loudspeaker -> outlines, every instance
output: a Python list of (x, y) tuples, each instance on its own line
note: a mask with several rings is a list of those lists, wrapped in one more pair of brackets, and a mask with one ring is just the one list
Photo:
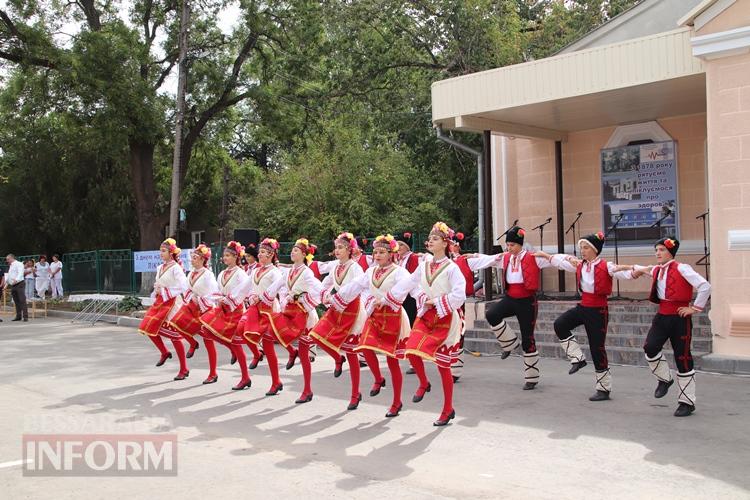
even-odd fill
[(253, 244), (257, 246), (260, 242), (260, 232), (256, 229), (235, 229), (233, 239), (239, 242), (243, 245), (246, 246), (250, 244)]

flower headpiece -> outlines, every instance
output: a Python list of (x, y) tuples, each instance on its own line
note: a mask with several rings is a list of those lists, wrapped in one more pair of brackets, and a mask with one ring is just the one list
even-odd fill
[(301, 238), (296, 241), (294, 246), (300, 249), (305, 255), (305, 259), (308, 264), (313, 260), (317, 247), (313, 244), (311, 244), (307, 238)]
[(389, 253), (394, 253), (398, 251), (398, 246), (397, 242), (394, 237), (390, 234), (386, 234), (377, 236), (373, 244), (373, 248), (382, 248), (386, 249)]
[(339, 242), (349, 246), (350, 250), (352, 251), (359, 248), (357, 241), (353, 233), (347, 232), (343, 232), (338, 235), (334, 241), (334, 244), (339, 243)]
[(170, 255), (180, 255), (181, 249), (176, 245), (176, 241), (172, 238), (168, 238), (162, 242), (160, 246), (165, 248), (169, 251)]
[(245, 247), (236, 241), (231, 241), (227, 244), (226, 249), (238, 256), (238, 262), (245, 254)]
[(200, 244), (194, 249), (193, 253), (199, 255), (206, 262), (210, 261), (212, 253), (210, 248), (204, 244)]
[(446, 240), (452, 240), (455, 235), (455, 231), (449, 227), (446, 223), (442, 222), (436, 222), (433, 226), (430, 232), (430, 236), (434, 234), (439, 236)]
[(260, 248), (264, 248), (274, 254), (278, 252), (280, 245), (278, 241), (272, 238), (264, 238), (260, 244)]

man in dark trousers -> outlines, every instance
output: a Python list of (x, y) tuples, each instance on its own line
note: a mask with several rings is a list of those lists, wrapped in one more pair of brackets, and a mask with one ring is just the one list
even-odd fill
[(28, 313), (25, 292), (24, 272), (22, 263), (16, 260), (14, 254), (7, 254), (6, 261), (9, 265), (9, 269), (6, 278), (6, 286), (11, 287), (11, 293), (13, 301), (15, 305), (16, 313), (16, 317), (11, 321), (28, 321)]

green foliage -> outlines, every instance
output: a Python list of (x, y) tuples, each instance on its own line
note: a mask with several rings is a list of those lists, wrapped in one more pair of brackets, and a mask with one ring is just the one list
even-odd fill
[(118, 306), (118, 310), (124, 312), (129, 312), (139, 310), (143, 308), (143, 306), (140, 298), (136, 296), (126, 296), (119, 302)]
[[(432, 126), (430, 86), (434, 81), (548, 56), (637, 2), (630, 0), (429, 0), (414, 2), (391, 0), (279, 0), (238, 2), (237, 21), (230, 29), (218, 25), (218, 12), (229, 4), (223, 0), (210, 0), (192, 5), (181, 205), (206, 227), (259, 227), (264, 233), (284, 239), (305, 235), (321, 242), (344, 228), (360, 233), (423, 229), (442, 218), (469, 235), (476, 230), (476, 167), (474, 159), (436, 140)], [(127, 4), (86, 0), (73, 2), (12, 0), (6, 3), (0, 23), (0, 75), (0, 210), (12, 215), (0, 221), (6, 249), (21, 253), (46, 250), (69, 251), (102, 247), (151, 247), (162, 239), (170, 188), (173, 147), (174, 95), (169, 85), (175, 73), (180, 2), (161, 0), (135, 0)], [(456, 134), (456, 138), (478, 149), (482, 144), (478, 134)], [(228, 189), (229, 219), (221, 218), (222, 192)]]

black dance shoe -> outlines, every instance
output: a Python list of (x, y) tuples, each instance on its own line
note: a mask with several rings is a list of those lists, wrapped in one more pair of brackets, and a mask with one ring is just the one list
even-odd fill
[(370, 394), (371, 397), (377, 396), (380, 392), (382, 388), (386, 386), (386, 381), (384, 377), (381, 381), (377, 382), (374, 383), (369, 394)]
[(189, 377), (189, 370), (185, 372), (181, 372), (176, 376), (175, 376), (173, 380), (177, 381), (179, 380), (183, 380)]
[(677, 409), (675, 410), (674, 415), (676, 417), (685, 417), (691, 415), (695, 410), (695, 406), (680, 402)]
[(455, 410), (452, 410), (448, 415), (442, 414), (440, 416), (438, 420), (433, 423), (433, 425), (438, 427), (447, 425), (454, 417), (455, 419)]
[(163, 366), (167, 359), (171, 359), (172, 358), (172, 354), (168, 352), (168, 353), (161, 355), (160, 359), (159, 360), (155, 366), (158, 367)]
[(301, 395), (295, 402), (295, 404), (302, 404), (310, 402), (313, 398), (313, 394), (311, 393), (306, 395), (305, 394)]
[(298, 356), (298, 350), (295, 350), (290, 356), (288, 361), (286, 365), (286, 370), (290, 370), (294, 365)]
[(247, 379), (249, 380), (243, 381), (241, 380), (238, 384), (233, 387), (232, 386), (232, 390), (242, 390), (246, 388), (250, 388), (252, 384), (252, 379)]
[(264, 394), (267, 396), (272, 396), (276, 395), (283, 390), (283, 385), (284, 384), (280, 383), (277, 385), (273, 385), (270, 390)]
[(589, 401), (602, 401), (609, 400), (610, 398), (610, 393), (606, 391), (597, 390), (595, 394), (590, 397), (589, 396)]
[(674, 378), (668, 382), (659, 381), (654, 393), (654, 398), (663, 398), (667, 394), (669, 389), (674, 382)]
[(218, 381), (218, 377), (219, 376), (215, 375), (211, 377), (209, 377), (202, 382), (204, 385), (216, 383)]
[(533, 382), (526, 382), (523, 387), (522, 389), (525, 390), (534, 390), (536, 387), (537, 383)]
[(337, 363), (336, 363), (334, 372), (333, 374), (335, 378), (339, 378), (342, 373), (343, 369), (343, 365), (346, 361), (346, 357), (342, 355)]
[(431, 391), (431, 384), (428, 383), (427, 387), (422, 390), (421, 386), (417, 391), (413, 397), (412, 401), (415, 403), (421, 402), (423, 398), (426, 393)]
[(403, 407), (403, 403), (399, 403), (398, 407), (391, 406), (389, 410), (385, 415), (386, 418), (391, 418), (395, 417), (399, 415), (401, 410)]
[(362, 399), (362, 395), (363, 394), (359, 393), (357, 398), (351, 400), (347, 408), (347, 410), (354, 410), (358, 408), (358, 406)]
[(585, 359), (584, 360), (577, 362), (573, 363), (570, 369), (569, 370), (569, 374), (571, 375), (575, 373), (587, 365), (587, 363)]

